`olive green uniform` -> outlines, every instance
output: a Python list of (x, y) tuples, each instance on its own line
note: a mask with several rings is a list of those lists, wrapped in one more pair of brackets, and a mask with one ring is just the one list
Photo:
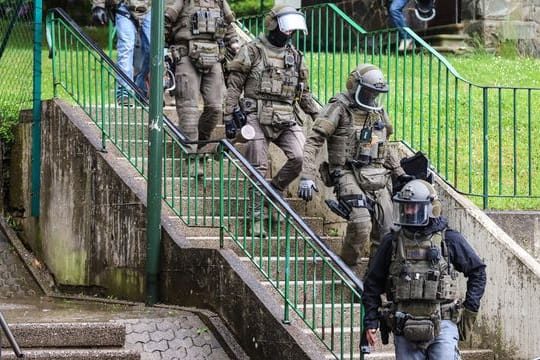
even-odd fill
[[(165, 10), (165, 35), (175, 60), (175, 73), (176, 83), (175, 98), (180, 130), (192, 141), (202, 141), (210, 139), (211, 134), (218, 123), (222, 121), (223, 112), (224, 82), (221, 62), (225, 53), (225, 47), (238, 39), (231, 24), (234, 20), (234, 14), (231, 10), (226, 0), (169, 0)], [(199, 110), (199, 98), (201, 94), (205, 105), (201, 114)], [(190, 145), (190, 152), (196, 152), (196, 145)]]
[[(287, 161), (272, 180), (272, 185), (281, 192), (298, 176), (302, 169), (305, 138), (302, 129), (302, 122), (293, 110), (296, 101), (307, 114), (314, 116), (318, 111), (318, 105), (312, 97), (307, 83), (308, 73), (302, 54), (289, 44), (283, 47), (277, 47), (271, 44), (263, 34), (258, 38), (242, 46), (238, 54), (228, 65), (230, 74), (228, 79), (224, 113), (226, 118), (231, 116), (235, 107), (239, 105), (246, 114), (248, 124), (254, 127), (256, 135), (254, 139), (248, 142), (246, 156), (249, 162), (265, 176), (268, 168), (268, 150), (270, 142), (274, 143), (287, 155)], [(242, 92), (244, 97), (240, 100)]]
[(357, 265), (371, 239), (371, 255), (385, 234), (389, 232), (393, 224), (391, 195), (392, 191), (391, 175), (398, 177), (404, 173), (396, 154), (388, 144), (388, 137), (392, 130), (385, 110), (368, 112), (357, 106), (347, 93), (341, 93), (332, 98), (315, 122), (304, 149), (304, 167), (302, 173), (302, 178), (314, 180), (318, 170), (315, 161), (318, 153), (326, 141), (328, 142), (328, 151), (329, 173), (332, 174), (337, 200), (342, 199), (352, 207), (341, 252), (341, 256), (348, 265)]

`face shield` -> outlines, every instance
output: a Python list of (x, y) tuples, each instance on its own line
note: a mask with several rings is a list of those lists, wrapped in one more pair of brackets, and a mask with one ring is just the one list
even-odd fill
[(377, 111), (381, 110), (383, 106), (386, 93), (377, 91), (365, 86), (359, 85), (358, 86), (355, 93), (355, 100), (357, 104), (366, 109), (370, 110)]
[(429, 219), (429, 215), (431, 212), (431, 205), (430, 200), (422, 202), (403, 201), (399, 199), (395, 196), (393, 200), (393, 211), (394, 223), (399, 225), (406, 226), (427, 226)]
[(303, 14), (295, 11), (296, 12), (291, 12), (278, 15), (277, 19), (279, 28), (282, 33), (289, 33), (296, 30), (302, 30), (306, 36), (308, 33), (306, 24), (305, 19)]

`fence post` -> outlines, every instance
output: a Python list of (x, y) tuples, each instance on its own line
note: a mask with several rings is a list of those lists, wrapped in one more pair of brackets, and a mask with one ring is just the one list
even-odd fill
[(161, 188), (162, 184), (163, 126), (163, 64), (164, 60), (163, 49), (164, 40), (163, 21), (164, 8), (163, 1), (153, 1), (151, 12), (151, 48), (150, 61), (151, 67), (149, 96), (150, 94), (149, 125), (148, 170), (147, 201), (147, 248), (146, 271), (146, 305), (154, 305), (158, 299), (160, 249), (161, 245), (161, 207), (162, 195)]
[(42, 66), (41, 60), (42, 44), (42, 0), (34, 0), (34, 41), (33, 48), (34, 52), (33, 67), (33, 115), (32, 138), (31, 176), (31, 216), (38, 217), (40, 204), (40, 178), (41, 156), (41, 88)]

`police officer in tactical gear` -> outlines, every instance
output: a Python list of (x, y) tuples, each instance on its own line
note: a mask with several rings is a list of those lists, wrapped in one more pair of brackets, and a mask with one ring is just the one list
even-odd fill
[[(302, 169), (305, 139), (300, 118), (293, 112), (296, 101), (304, 112), (314, 117), (320, 109), (312, 97), (308, 84), (308, 71), (302, 55), (291, 43), (293, 32), (297, 30), (307, 33), (304, 15), (291, 6), (277, 4), (265, 17), (265, 34), (260, 34), (255, 40), (243, 45), (234, 59), (229, 63), (228, 68), (230, 73), (227, 84), (227, 93), (225, 101), (224, 118), (226, 128), (232, 124), (233, 112), (239, 106), (246, 115), (247, 124), (255, 128), (255, 138), (247, 143), (246, 157), (255, 168), (265, 175), (268, 168), (268, 149), (271, 141), (275, 144), (287, 155), (287, 161), (271, 181), (271, 185), (279, 192), (283, 192), (300, 173)], [(255, 235), (265, 233), (260, 224), (255, 223), (253, 227), (257, 229)], [(255, 208), (255, 213), (261, 210)]]
[[(228, 47), (234, 49), (238, 40), (232, 23), (236, 20), (227, 0), (171, 0), (165, 8), (165, 35), (167, 43), (175, 61), (175, 73), (176, 87), (175, 92), (176, 108), (179, 121), (178, 126), (190, 141), (202, 141), (209, 140), (217, 124), (222, 122), (223, 111), (222, 110), (225, 87), (221, 62), (223, 60)], [(199, 112), (199, 101), (201, 94), (204, 103), (203, 112)], [(193, 144), (188, 147), (191, 153), (196, 153), (197, 145)]]
[[(363, 303), (365, 307), (364, 323), (369, 344), (374, 347), (376, 330), (388, 327), (394, 334), (396, 359), (430, 359), (453, 360), (459, 358), (458, 340), (468, 340), (479, 309), (481, 299), (484, 293), (486, 281), (485, 265), (460, 233), (447, 227), (447, 219), (440, 215), (441, 205), (433, 186), (424, 180), (414, 180), (407, 183), (394, 197), (394, 222), (402, 228), (387, 234), (373, 259), (364, 281)], [(456, 299), (457, 271), (462, 272), (467, 279), (467, 289), (464, 302)], [(384, 292), (389, 302), (381, 308), (381, 296)], [(379, 321), (384, 322), (383, 326), (379, 326)]]
[(413, 178), (404, 172), (395, 153), (388, 143), (388, 138), (393, 130), (383, 106), (381, 97), (388, 92), (388, 86), (380, 69), (372, 64), (361, 64), (350, 73), (346, 83), (347, 91), (336, 95), (329, 102), (315, 122), (307, 140), (304, 152), (304, 166), (297, 195), (307, 201), (312, 200), (314, 191), (318, 191), (314, 181), (317, 171), (315, 158), (324, 144), (328, 141), (328, 166), (320, 168), (326, 186), (333, 186), (339, 206), (332, 209), (348, 220), (346, 234), (340, 255), (345, 263), (353, 267), (358, 264), (370, 241), (372, 246), (371, 254), (384, 235), (389, 232), (392, 225), (392, 206), (391, 202), (392, 182), (392, 175), (401, 180)]

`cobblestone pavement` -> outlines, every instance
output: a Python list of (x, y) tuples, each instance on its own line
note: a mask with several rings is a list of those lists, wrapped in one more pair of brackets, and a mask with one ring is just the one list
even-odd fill
[(163, 318), (158, 321), (155, 319), (137, 319), (119, 320), (119, 322), (126, 324), (126, 348), (135, 350), (141, 353), (141, 360), (159, 360), (196, 359), (210, 359), (214, 360), (229, 359), (229, 356), (225, 352), (214, 336), (202, 322), (199, 317), (192, 314), (187, 313), (176, 317)]
[(214, 335), (204, 324), (198, 314), (197, 308), (192, 310), (162, 307), (146, 307), (142, 304), (132, 305), (63, 299), (43, 296), (41, 289), (27, 269), (10, 243), (0, 231), (0, 310), (8, 323), (43, 322), (74, 322), (113, 321), (126, 325), (126, 337), (125, 348), (140, 352), (142, 360), (164, 359), (162, 360), (192, 359), (227, 360), (228, 356)]
[(18, 256), (16, 252), (4, 235), (0, 231), (0, 298), (25, 297), (32, 296), (36, 296), (41, 293), (41, 290)]

